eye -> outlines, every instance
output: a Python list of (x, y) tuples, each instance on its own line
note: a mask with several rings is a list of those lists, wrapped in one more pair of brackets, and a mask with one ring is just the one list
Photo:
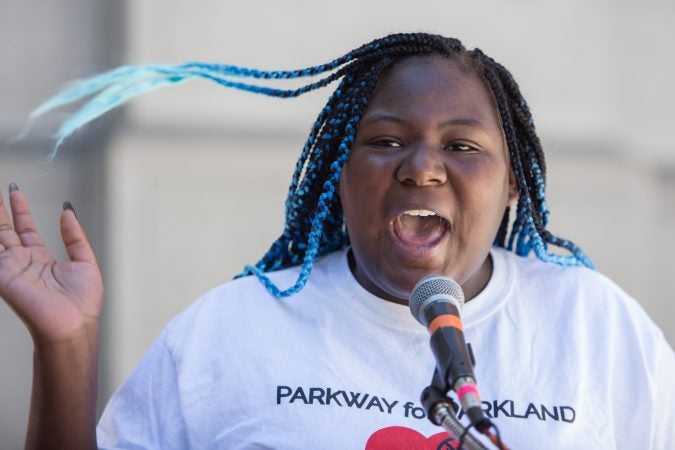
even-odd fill
[(462, 142), (453, 142), (446, 147), (446, 149), (456, 152), (467, 153), (478, 152), (479, 150), (478, 148), (472, 145)]
[(399, 148), (403, 146), (401, 142), (395, 139), (391, 138), (376, 138), (371, 141), (371, 145), (375, 147), (382, 148)]

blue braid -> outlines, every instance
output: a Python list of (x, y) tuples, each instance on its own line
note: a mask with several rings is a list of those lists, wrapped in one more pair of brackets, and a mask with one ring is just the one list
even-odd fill
[(343, 80), (338, 88), (329, 99), (326, 105), (322, 110), (313, 125), (307, 140), (296, 163), (295, 169), (288, 191), (287, 197), (285, 203), (286, 216), (289, 217), (291, 213), (291, 206), (293, 197), (296, 193), (301, 196), (305, 193), (304, 189), (300, 191), (296, 192), (301, 175), (309, 157), (311, 148), (314, 146), (317, 136), (325, 120), (326, 116), (331, 113), (335, 101), (341, 86), (342, 88), (346, 80)]
[[(514, 242), (515, 238), (521, 236), (523, 227), (526, 220), (527, 211), (524, 205), (524, 200), (520, 200), (524, 197), (519, 197), (518, 202), (516, 217), (513, 224), (511, 233), (509, 237), (508, 243), (507, 250), (514, 251)], [(516, 252), (517, 254), (522, 255), (524, 254), (517, 251)]]
[(48, 158), (53, 159), (64, 140), (82, 126), (111, 110), (140, 95), (165, 86), (178, 84), (196, 78), (206, 79), (226, 87), (269, 96), (285, 98), (294, 97), (324, 87), (344, 75), (345, 68), (317, 81), (295, 89), (281, 89), (231, 80), (230, 78), (279, 79), (302, 78), (327, 72), (353, 59), (349, 54), (326, 64), (294, 71), (264, 71), (237, 66), (209, 64), (194, 62), (178, 65), (158, 65), (126, 66), (83, 80), (70, 83), (64, 90), (45, 102), (32, 112), (29, 118), (29, 125), (37, 118), (49, 111), (80, 101), (87, 97), (94, 96), (61, 125), (55, 136), (55, 144)]
[[(315, 152), (314, 161), (309, 161), (305, 168), (305, 179), (298, 189), (294, 189), (298, 182), (294, 176), (287, 200), (287, 222), (284, 234), (271, 248), (269, 252), (255, 265), (248, 265), (240, 276), (254, 274), (274, 297), (281, 298), (293, 295), (302, 289), (310, 276), (317, 257), (345, 246), (347, 241), (341, 213), (330, 209), (339, 208), (339, 202), (335, 202), (335, 189), (338, 184), (342, 169), (347, 160), (362, 115), (374, 85), (373, 81), (362, 81), (352, 86), (353, 77), (347, 75), (332, 98), (337, 98), (342, 95), (342, 89), (351, 94), (345, 101), (337, 103), (334, 118), (322, 117), (323, 112), (331, 111), (324, 108), (312, 130), (321, 129), (323, 132), (317, 145), (312, 132), (302, 153)], [(291, 229), (296, 223), (297, 210), (302, 210), (303, 204), (302, 193), (307, 193), (306, 183), (316, 183), (324, 165), (323, 155), (329, 151), (330, 145), (324, 144), (335, 140), (336, 136), (342, 136), (338, 142), (336, 156), (328, 167), (329, 173), (312, 214), (310, 229), (305, 242), (295, 245), (299, 250), (304, 251), (300, 271), (295, 283), (284, 291), (278, 288), (265, 273), (264, 268), (277, 258), (271, 267), (283, 267), (278, 258), (284, 254), (278, 250), (289, 243), (288, 236), (302, 239), (303, 233), (293, 234)], [(381, 64), (371, 69), (380, 72), (384, 69), (385, 64)], [(296, 167), (296, 175), (302, 170), (303, 166), (299, 163)], [(332, 225), (333, 232), (326, 232), (325, 225)], [(324, 129), (316, 123), (325, 121)], [(298, 265), (298, 260), (294, 258), (291, 262)], [(342, 130), (337, 135), (336, 130)]]
[(352, 117), (346, 127), (346, 133), (339, 146), (339, 157), (330, 165), (331, 175), (329, 180), (325, 182), (316, 208), (316, 212), (311, 221), (311, 231), (308, 237), (304, 259), (297, 279), (294, 285), (282, 291), (271, 280), (259, 267), (249, 265), (245, 266), (245, 273), (253, 273), (273, 296), (280, 298), (291, 296), (303, 289), (312, 271), (315, 260), (319, 253), (320, 242), (324, 235), (324, 223), (329, 216), (329, 204), (334, 200), (335, 188), (338, 184), (342, 169), (348, 157), (357, 128), (352, 124), (358, 124), (362, 115), (360, 113)]
[[(541, 145), (534, 129), (532, 118), (524, 98), (520, 93), (517, 85), (508, 72), (495, 62), (494, 66), (484, 65), (483, 76), (494, 95), (502, 122), (502, 127), (505, 134), (513, 171), (518, 184), (519, 195), (517, 213), (506, 248), (512, 251), (515, 241), (515, 253), (522, 256), (527, 256), (533, 251), (539, 259), (565, 266), (573, 266), (584, 265), (590, 268), (594, 267), (591, 261), (579, 247), (570, 241), (558, 238), (550, 233), (546, 228), (550, 214), (545, 198), (545, 178)], [(547, 244), (552, 244), (570, 251), (571, 255), (561, 255), (550, 253)], [(474, 51), (472, 56), (480, 60), (492, 61), (480, 51)], [(529, 170), (524, 170), (526, 162)], [(530, 156), (523, 160), (526, 155)]]
[(298, 70), (284, 71), (267, 71), (231, 65), (216, 64), (212, 64), (200, 62), (192, 62), (183, 64), (183, 68), (190, 69), (194, 68), (215, 74), (249, 78), (270, 79), (294, 79), (313, 76), (332, 70), (348, 62), (353, 59), (352, 55), (348, 54), (328, 63)]
[(550, 214), (547, 203), (545, 199), (545, 183), (541, 169), (537, 161), (536, 157), (532, 155), (530, 164), (534, 175), (537, 189), (536, 197), (539, 202), (539, 212), (542, 218), (543, 227), (548, 224)]

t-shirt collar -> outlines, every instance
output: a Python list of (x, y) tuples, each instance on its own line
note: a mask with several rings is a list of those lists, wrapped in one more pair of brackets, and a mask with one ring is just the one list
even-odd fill
[[(327, 257), (336, 259), (330, 264), (332, 270), (328, 273), (332, 289), (344, 303), (344, 307), (349, 307), (373, 321), (387, 327), (419, 333), (426, 332), (410, 313), (408, 306), (384, 300), (372, 294), (359, 284), (349, 268), (348, 257), (349, 248), (346, 248)], [(490, 253), (493, 261), (493, 273), (485, 288), (475, 297), (465, 304), (460, 314), (466, 328), (485, 319), (502, 307), (508, 299), (511, 288), (513, 275), (513, 263), (508, 251), (500, 248), (493, 248)]]

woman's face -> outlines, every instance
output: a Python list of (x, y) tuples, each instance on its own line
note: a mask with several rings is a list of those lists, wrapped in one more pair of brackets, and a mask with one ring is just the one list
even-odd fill
[(501, 126), (490, 95), (476, 75), (461, 70), (455, 63), (441, 56), (409, 58), (399, 63), (386, 73), (379, 82), (359, 126), (350, 155), (341, 175), (339, 190), (355, 263), (354, 274), (359, 283), (372, 293), (388, 300), (406, 302), (415, 283), (428, 274), (442, 274), (462, 284), (468, 299), (478, 293), (488, 281), (491, 273), (491, 262), (488, 255), (507, 205), (516, 199), (515, 182), (510, 169)]

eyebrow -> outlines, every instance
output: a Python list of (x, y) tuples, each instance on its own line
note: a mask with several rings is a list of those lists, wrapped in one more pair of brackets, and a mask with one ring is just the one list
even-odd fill
[[(366, 115), (361, 122), (366, 124), (372, 122), (391, 122), (405, 125), (407, 122), (401, 118), (387, 113), (371, 113), (373, 114)], [(475, 128), (481, 128), (485, 126), (482, 121), (472, 118), (455, 118), (442, 122), (440, 125), (441, 128), (452, 126), (465, 126)]]

